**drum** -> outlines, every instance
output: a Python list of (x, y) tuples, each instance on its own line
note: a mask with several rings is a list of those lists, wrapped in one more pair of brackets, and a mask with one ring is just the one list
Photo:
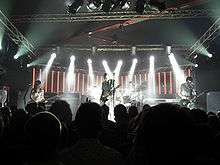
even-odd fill
[(131, 99), (130, 96), (123, 96), (123, 102), (124, 104), (129, 103), (130, 103)]

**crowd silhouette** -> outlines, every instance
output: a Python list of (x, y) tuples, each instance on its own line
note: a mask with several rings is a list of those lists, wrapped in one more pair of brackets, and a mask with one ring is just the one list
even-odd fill
[(140, 164), (144, 165), (171, 164), (194, 164), (198, 165), (209, 164), (220, 164), (220, 113), (206, 112), (199, 109), (190, 109), (174, 104), (164, 103), (153, 106), (145, 105), (140, 110), (135, 106), (126, 107), (121, 104), (114, 106), (114, 122), (108, 119), (109, 111), (109, 107), (106, 105), (101, 106), (97, 103), (91, 102), (82, 103), (78, 109), (74, 120), (69, 104), (61, 100), (56, 100), (48, 110), (33, 103), (27, 106), (25, 110), (17, 109), (14, 107), (4, 107), (0, 109), (0, 154), (2, 163), (7, 164), (30, 165), (42, 165), (46, 164), (61, 165), (131, 165)]

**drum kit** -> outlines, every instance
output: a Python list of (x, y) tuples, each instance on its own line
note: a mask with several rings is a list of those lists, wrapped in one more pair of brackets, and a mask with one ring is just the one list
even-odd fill
[(133, 83), (129, 83), (129, 87), (125, 89), (119, 89), (116, 93), (116, 103), (121, 103), (125, 105), (135, 105), (139, 103), (143, 102), (144, 94), (145, 93), (147, 93), (147, 85), (144, 81), (141, 85), (138, 85)]

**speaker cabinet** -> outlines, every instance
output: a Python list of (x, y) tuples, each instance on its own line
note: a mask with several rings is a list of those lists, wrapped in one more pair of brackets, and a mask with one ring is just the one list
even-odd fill
[(218, 110), (220, 110), (220, 91), (216, 91), (218, 92), (208, 92), (207, 95), (207, 109), (208, 113), (210, 111), (216, 113), (217, 113)]

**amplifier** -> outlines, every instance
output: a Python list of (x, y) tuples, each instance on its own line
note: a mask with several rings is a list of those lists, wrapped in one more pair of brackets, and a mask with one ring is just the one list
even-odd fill
[(210, 111), (216, 113), (217, 113), (218, 110), (220, 110), (220, 91), (215, 91), (211, 92), (208, 92), (206, 96), (207, 105), (207, 109), (208, 113)]

